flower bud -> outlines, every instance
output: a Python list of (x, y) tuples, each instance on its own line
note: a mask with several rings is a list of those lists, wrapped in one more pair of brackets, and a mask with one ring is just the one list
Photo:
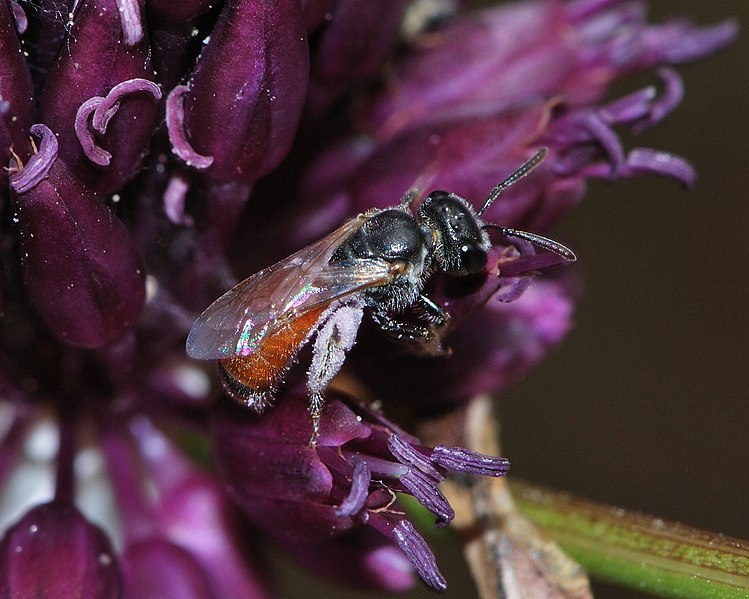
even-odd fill
[(30, 131), (41, 138), (39, 150), (22, 169), (11, 176), (24, 279), (32, 302), (47, 326), (64, 343), (86, 347), (99, 347), (117, 338), (134, 325), (145, 299), (144, 276), (127, 229), (96, 195), (82, 184), (57, 157), (56, 137), (45, 125), (34, 125)]
[(309, 57), (301, 7), (297, 0), (229, 0), (225, 5), (205, 47), (200, 56), (187, 86), (179, 86), (171, 92), (167, 105), (167, 123), (174, 152), (187, 163), (205, 172), (208, 177), (218, 182), (233, 182), (252, 183), (278, 165), (290, 148), (299, 122), (307, 88)]
[[(4, 1), (0, 6), (0, 102), (8, 102), (7, 113), (0, 122), (0, 149), (4, 162), (7, 158), (9, 149), (19, 143), (19, 138), (26, 136), (34, 118), (35, 106), (33, 87), (29, 69), (23, 54), (10, 4)], [(23, 147), (14, 147), (15, 152), (23, 152), (26, 146), (24, 142)], [(0, 179), (6, 181), (7, 173), (1, 172)], [(13, 122), (5, 124), (6, 118)], [(13, 127), (15, 131), (8, 131), (9, 127)]]
[(92, 190), (106, 194), (119, 190), (138, 171), (153, 132), (157, 100), (162, 96), (159, 88), (153, 83), (154, 75), (150, 65), (150, 46), (144, 32), (142, 9), (135, 0), (85, 0), (78, 5), (73, 16), (72, 27), (66, 36), (65, 51), (61, 53), (48, 77), (41, 101), (42, 120), (58, 135), (61, 156), (72, 172)]
[(107, 537), (99, 528), (88, 522), (75, 507), (56, 501), (34, 507), (6, 532), (0, 544), (0, 597), (88, 597), (100, 599), (120, 599), (122, 590), (121, 575), (117, 560)]
[(351, 85), (373, 74), (382, 64), (396, 41), (407, 2), (403, 0), (381, 0), (377, 2), (366, 0), (350, 0), (336, 5), (320, 34), (311, 65), (311, 81), (307, 112), (317, 115), (333, 101), (337, 95)]

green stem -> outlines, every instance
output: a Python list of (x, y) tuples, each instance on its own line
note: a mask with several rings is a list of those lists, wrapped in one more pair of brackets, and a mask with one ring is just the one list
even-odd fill
[(595, 578), (657, 596), (700, 599), (715, 598), (749, 598), (749, 542), (688, 527), (683, 525), (573, 497), (567, 494), (538, 487), (525, 482), (511, 480), (510, 485), (516, 505), (522, 513), (550, 535)]

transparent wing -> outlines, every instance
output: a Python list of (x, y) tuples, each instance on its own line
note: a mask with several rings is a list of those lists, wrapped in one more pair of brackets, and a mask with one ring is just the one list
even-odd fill
[(390, 281), (389, 264), (383, 260), (360, 260), (345, 264), (329, 263), (330, 258), (342, 241), (361, 226), (363, 219), (357, 217), (325, 237), (272, 266), (257, 273), (237, 285), (211, 304), (194, 323), (186, 343), (187, 354), (194, 359), (209, 360), (223, 359), (236, 355), (248, 355), (257, 350), (268, 335), (311, 310), (329, 304), (335, 300), (344, 298), (362, 289), (385, 284)]

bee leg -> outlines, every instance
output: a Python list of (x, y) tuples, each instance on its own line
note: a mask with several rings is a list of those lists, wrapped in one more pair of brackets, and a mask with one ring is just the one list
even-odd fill
[(374, 311), (372, 315), (373, 319), (388, 338), (396, 342), (415, 345), (418, 352), (424, 355), (435, 356), (444, 355), (448, 352), (442, 348), (440, 336), (434, 325), (424, 325), (413, 322), (405, 322), (384, 311)]
[(436, 302), (427, 296), (422, 294), (419, 294), (416, 299), (414, 306), (420, 315), (424, 317), (429, 322), (438, 326), (446, 326), (450, 319), (450, 314), (441, 306)]
[(313, 433), (310, 444), (316, 444), (319, 433), (320, 418), (324, 402), (323, 392), (341, 368), (345, 360), (347, 352), (353, 347), (363, 314), (361, 305), (347, 304), (336, 308), (330, 313), (319, 328), (312, 349), (312, 360), (307, 376), (307, 384), (310, 395), (310, 410), (313, 422)]

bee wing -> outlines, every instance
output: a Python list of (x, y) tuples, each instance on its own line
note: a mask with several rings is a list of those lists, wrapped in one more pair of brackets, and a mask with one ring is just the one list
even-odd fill
[(345, 264), (328, 262), (330, 258), (345, 238), (361, 226), (363, 219), (359, 218), (350, 221), (332, 233), (283, 260), (253, 275), (230, 290), (208, 307), (193, 325), (186, 343), (187, 354), (193, 359), (210, 360), (224, 359), (236, 355), (248, 355), (256, 351), (268, 335), (311, 310), (348, 296), (364, 288), (385, 284), (390, 281), (389, 265), (385, 260), (364, 259)]

